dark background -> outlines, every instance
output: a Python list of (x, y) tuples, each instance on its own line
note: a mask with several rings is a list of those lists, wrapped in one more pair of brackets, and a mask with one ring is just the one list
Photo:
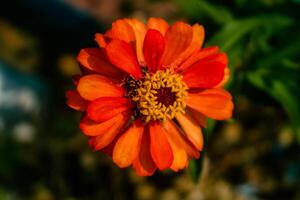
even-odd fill
[[(300, 200), (300, 95), (299, 91), (300, 57), (300, 0), (216, 0), (212, 1), (198, 0), (65, 0), (11, 0), (1, 2), (0, 7), (0, 200), (53, 200), (57, 199), (74, 200), (106, 199), (127, 200), (139, 199), (144, 200), (156, 199), (169, 200), (185, 199), (190, 200), (263, 200)], [(228, 54), (232, 75), (227, 87), (234, 96), (235, 111), (233, 120), (217, 123), (210, 121), (209, 126), (205, 131), (205, 149), (200, 160), (191, 162), (189, 168), (176, 174), (170, 171), (160, 172), (149, 178), (137, 177), (131, 169), (124, 170), (117, 168), (107, 156), (89, 149), (86, 138), (81, 134), (78, 127), (80, 114), (65, 106), (65, 90), (72, 88), (71, 76), (79, 72), (75, 57), (81, 48), (96, 46), (93, 40), (95, 32), (103, 32), (110, 27), (111, 22), (122, 17), (133, 17), (145, 21), (151, 16), (162, 17), (171, 23), (177, 20), (184, 20), (191, 24), (197, 22), (204, 25), (206, 32), (205, 46), (218, 45)]]

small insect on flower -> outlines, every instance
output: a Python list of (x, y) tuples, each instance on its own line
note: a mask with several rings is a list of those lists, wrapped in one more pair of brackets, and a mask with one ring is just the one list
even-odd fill
[(161, 18), (150, 18), (146, 24), (134, 19), (122, 19), (114, 22), (111, 29), (104, 34), (95, 34), (95, 40), (99, 47), (82, 49), (77, 58), (81, 66), (82, 74), (75, 77), (74, 82), (76, 89), (67, 91), (67, 103), (71, 108), (83, 112), (83, 117), (80, 123), (81, 130), (88, 138), (90, 146), (96, 151), (101, 151), (111, 156), (114, 162), (121, 168), (132, 166), (139, 176), (151, 176), (158, 167), (159, 170), (170, 169), (176, 171), (187, 167), (190, 159), (199, 157), (203, 147), (203, 137), (201, 128), (206, 126), (206, 117), (218, 120), (224, 120), (232, 117), (233, 104), (231, 95), (222, 88), (229, 77), (228, 61), (226, 54), (219, 52), (218, 47), (201, 48), (204, 38), (204, 30), (201, 25), (195, 24), (191, 26), (179, 20), (170, 26)]

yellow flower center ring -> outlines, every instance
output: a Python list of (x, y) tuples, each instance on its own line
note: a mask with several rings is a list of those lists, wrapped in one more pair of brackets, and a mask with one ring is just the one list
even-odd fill
[(173, 119), (177, 113), (185, 113), (185, 109), (186, 105), (185, 101), (187, 96), (187, 91), (188, 87), (182, 80), (182, 75), (172, 73), (168, 68), (167, 70), (160, 70), (153, 74), (146, 73), (144, 78), (137, 83), (137, 87), (134, 87), (135, 92), (132, 92), (132, 100), (136, 102), (138, 111), (141, 116), (145, 122), (160, 120), (158, 121), (163, 121)]

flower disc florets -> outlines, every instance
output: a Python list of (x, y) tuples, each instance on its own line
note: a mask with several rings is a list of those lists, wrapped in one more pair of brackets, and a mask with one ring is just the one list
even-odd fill
[(135, 92), (129, 91), (133, 94), (132, 100), (136, 102), (139, 113), (145, 122), (154, 121), (164, 121), (169, 119), (173, 119), (177, 113), (185, 113), (185, 109), (186, 105), (185, 101), (187, 96), (187, 91), (188, 87), (182, 80), (182, 75), (172, 73), (168, 68), (167, 70), (160, 70), (153, 74), (149, 73), (146, 73), (144, 78), (138, 82), (137, 87), (134, 87)]

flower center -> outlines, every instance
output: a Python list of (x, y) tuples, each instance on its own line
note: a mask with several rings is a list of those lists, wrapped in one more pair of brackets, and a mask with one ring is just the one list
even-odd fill
[(160, 70), (153, 74), (146, 73), (144, 78), (136, 83), (136, 87), (132, 87), (129, 91), (132, 100), (136, 102), (138, 112), (141, 118), (146, 122), (159, 120), (162, 121), (174, 118), (177, 113), (184, 113), (186, 105), (185, 101), (187, 96), (187, 88), (186, 84), (182, 80), (182, 76), (178, 74), (173, 74), (170, 70)]

